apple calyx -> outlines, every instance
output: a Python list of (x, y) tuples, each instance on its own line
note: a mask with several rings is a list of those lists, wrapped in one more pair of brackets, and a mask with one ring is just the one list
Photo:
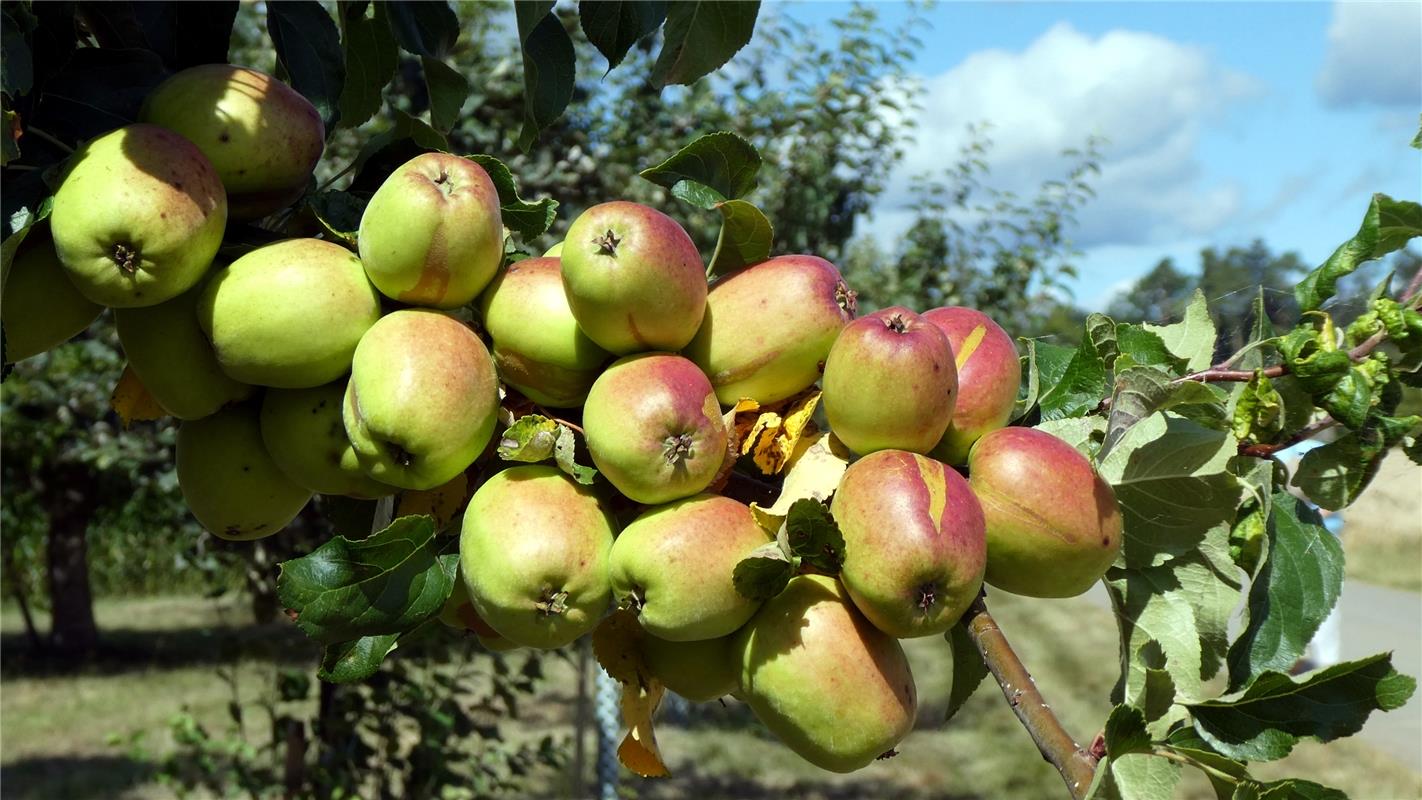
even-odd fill
[(921, 585), (918, 590), (919, 596), (917, 605), (922, 611), (926, 613), (932, 608), (936, 601), (936, 586), (932, 583)]
[(836, 283), (835, 290), (835, 300), (837, 305), (848, 314), (852, 316), (856, 315), (857, 311), (857, 292), (849, 288), (850, 287), (842, 280)]
[(604, 235), (596, 237), (592, 241), (599, 249), (599, 255), (616, 256), (618, 247), (623, 240), (615, 235), (613, 231), (609, 229)]
[(683, 434), (669, 436), (664, 441), (663, 455), (668, 464), (675, 466), (692, 457), (694, 440), (691, 433), (681, 433)]
[(885, 326), (891, 331), (895, 333), (904, 333), (907, 329), (907, 322), (902, 314), (894, 314), (885, 319)]
[(138, 249), (126, 243), (116, 243), (113, 248), (111, 258), (120, 271), (127, 275), (133, 275), (138, 269), (139, 253)]
[(562, 615), (568, 610), (566, 602), (569, 596), (568, 591), (553, 591), (549, 589), (545, 589), (539, 600), (534, 604), (536, 609), (545, 616)]
[(414, 461), (414, 455), (410, 452), (401, 446), (390, 441), (387, 446), (392, 461), (402, 467), (408, 467), (412, 465)]

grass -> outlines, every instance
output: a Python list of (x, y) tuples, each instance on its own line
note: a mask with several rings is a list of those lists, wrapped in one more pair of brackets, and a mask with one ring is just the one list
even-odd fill
[[(311, 666), (313, 652), (285, 621), (266, 627), (245, 626), (243, 605), (195, 598), (104, 601), (97, 610), (111, 644), (91, 666), (58, 674), (52, 665), (25, 659), (13, 610), (0, 615), (5, 660), (0, 678), (0, 777), (7, 798), (164, 798), (172, 794), (153, 780), (151, 756), (171, 749), (167, 721), (184, 707), (216, 732), (226, 729), (231, 687), (216, 675), (217, 668), (231, 669), (248, 697), (271, 685), (272, 670), (284, 665)], [(641, 798), (821, 798), (831, 800), (863, 797), (1056, 799), (1064, 796), (1059, 777), (1039, 756), (990, 680), (951, 723), (939, 725), (950, 680), (946, 644), (936, 638), (907, 642), (921, 697), (919, 724), (894, 758), (845, 777), (813, 769), (763, 733), (739, 703), (694, 705), (679, 722), (664, 714), (656, 735), (675, 777), (660, 782), (623, 776), (626, 795)], [(1084, 741), (1096, 734), (1109, 709), (1108, 693), (1116, 672), (1115, 635), (1109, 613), (1085, 600), (1033, 601), (996, 594), (990, 599), (996, 616), (1068, 729)], [(1326, 746), (1301, 746), (1288, 759), (1256, 769), (1262, 777), (1302, 776), (1339, 788), (1360, 799), (1414, 798), (1422, 795), (1422, 776), (1357, 739)], [(549, 677), (536, 704), (529, 704), (522, 720), (509, 726), (512, 736), (572, 730), (574, 673), (562, 660), (546, 660)], [(568, 796), (566, 777), (544, 773), (529, 794), (548, 798)], [(1197, 800), (1214, 797), (1205, 781), (1188, 775), (1177, 796)], [(144, 730), (145, 757), (109, 740)]]
[(1349, 578), (1408, 591), (1422, 592), (1422, 466), (1413, 463), (1400, 451), (1394, 450), (1385, 459), (1377, 476), (1354, 505), (1344, 511), (1343, 541)]

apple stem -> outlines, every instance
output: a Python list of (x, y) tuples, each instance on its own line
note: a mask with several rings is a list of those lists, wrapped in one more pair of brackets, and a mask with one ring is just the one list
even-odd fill
[(980, 594), (965, 612), (962, 622), (1019, 721), (1028, 732), (1044, 758), (1059, 771), (1073, 799), (1079, 800), (1085, 796), (1094, 778), (1097, 760), (1068, 733), (1039, 692), (1033, 679), (986, 608), (984, 597)]

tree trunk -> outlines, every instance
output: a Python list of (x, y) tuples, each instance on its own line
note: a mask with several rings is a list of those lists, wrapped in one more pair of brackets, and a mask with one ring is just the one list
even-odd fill
[(82, 655), (93, 651), (98, 640), (87, 559), (87, 529), (96, 501), (96, 493), (88, 490), (88, 473), (81, 468), (60, 468), (46, 480), (50, 529), (47, 544), (47, 565), (51, 612), (50, 646), (61, 654)]

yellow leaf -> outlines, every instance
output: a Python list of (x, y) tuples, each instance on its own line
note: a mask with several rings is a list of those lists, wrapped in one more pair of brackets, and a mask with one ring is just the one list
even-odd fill
[(162, 419), (167, 413), (152, 396), (132, 369), (131, 365), (125, 365), (124, 370), (115, 386), (111, 398), (111, 407), (119, 417), (123, 427), (128, 428), (134, 421)]
[(821, 394), (819, 390), (813, 389), (790, 399), (779, 415), (766, 414), (767, 421), (761, 433), (752, 437), (754, 462), (761, 471), (768, 475), (778, 474), (785, 469), (802, 436), (814, 433), (816, 429), (812, 419)]
[(459, 513), (465, 506), (469, 498), (469, 486), (467, 476), (461, 473), (444, 485), (428, 490), (417, 491), (409, 490), (400, 492), (397, 498), (395, 518), (412, 515), (427, 515), (433, 518), (438, 530), (444, 529)]
[(644, 633), (635, 612), (630, 609), (619, 609), (603, 619), (594, 631), (592, 637), (592, 645), (595, 658), (609, 676), (625, 685), (642, 687), (654, 682), (641, 653), (641, 643)]
[(755, 420), (759, 405), (755, 400), (748, 398), (742, 398), (728, 411), (723, 416), (731, 443), (731, 449), (735, 452), (740, 452), (740, 445), (744, 440)]
[(823, 501), (834, 492), (849, 463), (851, 453), (831, 432), (818, 432), (799, 440), (789, 459), (781, 494), (769, 508), (763, 508), (756, 504), (751, 504), (751, 510), (758, 523), (769, 532), (774, 533), (778, 531), (793, 502), (807, 497)]
[(669, 777), (670, 773), (663, 760), (656, 742), (652, 719), (665, 693), (665, 688), (658, 682), (654, 681), (644, 688), (624, 683), (621, 700), (621, 709), (624, 722), (630, 728), (617, 750), (619, 761), (631, 771), (643, 777)]

